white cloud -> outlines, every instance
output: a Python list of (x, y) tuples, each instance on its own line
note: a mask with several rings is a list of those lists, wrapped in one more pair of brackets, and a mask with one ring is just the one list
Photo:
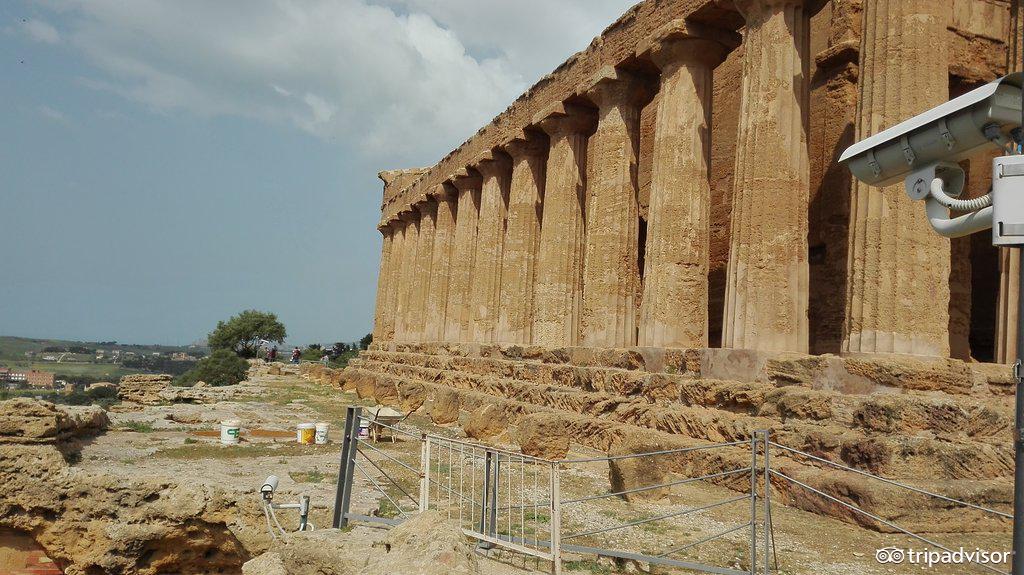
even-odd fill
[(338, 139), (369, 159), (391, 166), (434, 162), (499, 113), (529, 85), (588, 42), (631, 4), (630, 0), (568, 0), (558, 3), (536, 0), (514, 3), (501, 1), (353, 0), (252, 0), (245, 3), (142, 0), (46, 0), (62, 20), (65, 36), (99, 71), (84, 80), (88, 85), (114, 92), (159, 111), (178, 110), (205, 116), (234, 115), (294, 127), (326, 139)]
[(50, 24), (44, 21), (35, 19), (22, 21), (22, 27), (25, 33), (33, 40), (49, 44), (56, 44), (60, 42), (61, 37), (58, 31)]
[(66, 123), (68, 118), (60, 111), (45, 105), (39, 105), (36, 109), (40, 115), (49, 120), (59, 123)]

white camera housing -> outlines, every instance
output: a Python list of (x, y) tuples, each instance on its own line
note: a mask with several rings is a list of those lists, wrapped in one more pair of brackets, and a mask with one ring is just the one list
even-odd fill
[(264, 498), (267, 500), (271, 499), (278, 486), (279, 482), (277, 475), (269, 475), (267, 478), (262, 486), (261, 485), (260, 491)]
[(1014, 73), (987, 84), (850, 146), (838, 160), (847, 163), (853, 175), (866, 184), (881, 187), (900, 182), (916, 171), (938, 162), (955, 162), (972, 156), (989, 146), (997, 147), (1010, 143), (1012, 131), (1021, 125), (1022, 90), (1023, 73)]

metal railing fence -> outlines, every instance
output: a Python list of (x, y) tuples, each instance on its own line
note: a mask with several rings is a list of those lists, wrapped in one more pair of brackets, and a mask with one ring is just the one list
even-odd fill
[[(349, 519), (394, 526), (413, 513), (434, 509), (453, 521), (483, 549), (503, 549), (551, 563), (551, 573), (561, 574), (565, 553), (615, 558), (723, 575), (766, 575), (779, 569), (772, 517), (772, 492), (802, 490), (936, 549), (952, 553), (953, 549), (857, 505), (841, 494), (831, 494), (772, 465), (773, 452), (789, 459), (848, 472), (912, 494), (1008, 521), (1010, 514), (860, 470), (772, 441), (769, 431), (756, 431), (751, 439), (645, 452), (558, 460), (549, 460), (459, 439), (418, 432), (365, 419), (357, 406), (347, 411), (333, 526), (342, 527)], [(657, 483), (593, 491), (593, 464), (626, 465), (640, 460), (670, 470), (673, 460), (728, 449), (749, 451), (747, 462), (701, 475), (681, 476), (677, 467)], [(709, 501), (707, 492), (696, 493), (693, 504), (683, 503), (675, 510), (643, 513), (648, 506), (630, 500), (675, 489), (674, 498), (680, 499), (679, 488), (713, 483), (726, 486), (738, 494)], [(689, 556), (695, 548), (718, 542), (728, 545), (744, 544), (746, 566), (722, 565)], [(690, 532), (693, 525), (684, 522), (702, 517), (718, 529), (655, 549), (643, 531), (674, 528)], [(350, 508), (354, 478), (361, 477), (380, 497), (381, 511), (354, 512)], [(407, 445), (398, 456), (359, 436), (361, 423), (381, 426)], [(967, 565), (984, 572), (1007, 573), (991, 564), (968, 560)], [(621, 543), (631, 537), (642, 542), (631, 547)], [(719, 519), (711, 520), (705, 513), (718, 509)], [(734, 456), (721, 461), (742, 461)]]

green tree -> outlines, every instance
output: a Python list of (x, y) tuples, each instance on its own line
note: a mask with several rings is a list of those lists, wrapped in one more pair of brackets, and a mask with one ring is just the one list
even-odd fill
[(200, 381), (215, 386), (231, 385), (236, 384), (245, 378), (249, 366), (247, 361), (229, 349), (220, 348), (215, 350), (207, 357), (199, 361), (193, 369), (180, 376), (176, 383), (185, 386), (191, 386)]
[(373, 333), (369, 333), (359, 340), (359, 344), (361, 349), (366, 350), (373, 341)]
[(230, 318), (226, 321), (220, 321), (215, 329), (208, 336), (208, 343), (213, 350), (224, 349), (230, 350), (243, 357), (256, 357), (261, 339), (282, 344), (287, 335), (285, 326), (278, 320), (275, 314), (253, 310), (246, 310)]

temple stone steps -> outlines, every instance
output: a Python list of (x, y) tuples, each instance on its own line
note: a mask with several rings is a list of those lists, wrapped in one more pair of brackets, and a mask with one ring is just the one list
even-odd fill
[(481, 357), (441, 356), (407, 352), (367, 351), (360, 358), (371, 360), (562, 387), (572, 389), (641, 398), (649, 402), (676, 402), (686, 405), (703, 406), (745, 415), (832, 421), (843, 426), (887, 433), (898, 431), (965, 434), (973, 438), (993, 437), (1003, 442), (1012, 429), (1013, 411), (1008, 398), (976, 398), (939, 393), (896, 393), (850, 394), (780, 381), (738, 381), (686, 375), (647, 372), (608, 367), (584, 367)]
[(588, 368), (610, 368), (634, 373), (641, 380), (653, 374), (686, 375), (702, 378), (770, 383), (777, 386), (791, 384), (836, 391), (846, 394), (862, 394), (907, 391), (936, 391), (957, 396), (970, 396), (987, 399), (993, 396), (1012, 397), (1014, 383), (1010, 366), (967, 362), (955, 359), (921, 358), (913, 356), (873, 357), (842, 357), (831, 355), (808, 355), (736, 349), (703, 348), (698, 349), (648, 348), (546, 348), (537, 346), (461, 343), (416, 343), (384, 342), (372, 344), (369, 351), (400, 352), (424, 355), (443, 361), (447, 358), (510, 360), (520, 369), (572, 372), (584, 380), (588, 380)]
[[(474, 386), (480, 379), (472, 377), (431, 377), (427, 371), (398, 373), (409, 366), (360, 359), (355, 361), (341, 374), (319, 374), (312, 377), (354, 390), (362, 397), (406, 408), (419, 407), (423, 402), (450, 405), (453, 401), (463, 414), (489, 406), (498, 406), (513, 427), (526, 414), (543, 413), (559, 418), (559, 426), (575, 444), (601, 451), (608, 451), (625, 444), (638, 442), (663, 448), (688, 447), (709, 443), (706, 439), (698, 439), (682, 433), (672, 433), (599, 415), (578, 412), (569, 405), (545, 403), (545, 395), (506, 396), (501, 390), (513, 389), (505, 386)], [(1008, 527), (1001, 519), (965, 508), (959, 508), (846, 471), (828, 468), (773, 452), (774, 468), (791, 477), (834, 495), (902, 526), (923, 533), (996, 531)], [(972, 503), (1006, 509), (1012, 500), (1012, 484), (1005, 479), (943, 479), (937, 475), (918, 473), (916, 477), (930, 477), (910, 482), (917, 487), (948, 494)], [(708, 451), (696, 451), (672, 456), (669, 466), (674, 472), (691, 476), (715, 473), (749, 465), (749, 451), (738, 446)], [(775, 481), (772, 495), (784, 503), (882, 531), (888, 528), (854, 512), (786, 482)], [(725, 478), (716, 482), (741, 491), (749, 488), (745, 479)], [(789, 445), (787, 438), (777, 437), (778, 442)]]
[[(826, 417), (827, 409), (759, 409), (757, 413), (746, 415), (699, 405), (686, 405), (677, 401), (650, 401), (645, 398), (579, 390), (550, 384), (541, 385), (515, 379), (480, 375), (459, 370), (421, 367), (415, 354), (400, 354), (389, 362), (369, 353), (367, 359), (354, 360), (351, 367), (412, 381), (440, 383), (453, 388), (477, 391), (488, 395), (638, 426), (710, 442), (726, 442), (749, 439), (755, 430), (770, 429), (778, 442), (844, 464), (891, 477), (932, 477), (946, 479), (987, 479), (1012, 477), (1013, 454), (1009, 443), (992, 436), (973, 437), (963, 434), (940, 437), (930, 432), (878, 431), (856, 426), (847, 427)], [(800, 392), (812, 391), (798, 387), (795, 397), (802, 400)], [(863, 418), (849, 420), (855, 423)]]

